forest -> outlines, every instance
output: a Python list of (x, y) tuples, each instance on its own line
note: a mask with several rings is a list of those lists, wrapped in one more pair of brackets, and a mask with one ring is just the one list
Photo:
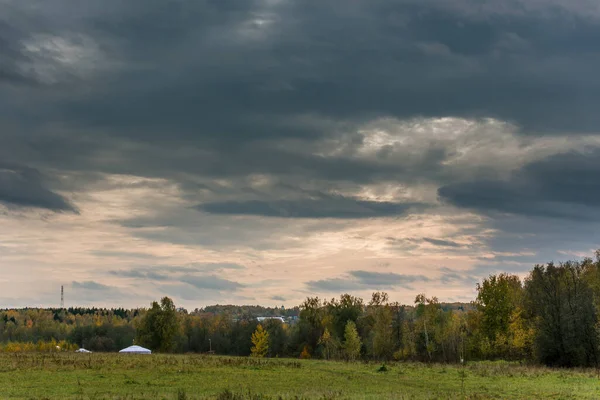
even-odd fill
[[(600, 250), (594, 258), (535, 266), (522, 281), (518, 276), (504, 273), (489, 276), (477, 285), (477, 297), (469, 304), (443, 304), (433, 295), (419, 294), (411, 305), (391, 302), (386, 292), (376, 292), (367, 300), (347, 294), (329, 300), (311, 296), (297, 307), (290, 309), (268, 308), (256, 306), (212, 306), (191, 311), (176, 307), (172, 300), (166, 297), (152, 304), (150, 308), (133, 310), (80, 308), (56, 309), (9, 309), (0, 311), (0, 352), (53, 350), (59, 342), (62, 348), (82, 347), (96, 352), (113, 352), (135, 343), (163, 353), (206, 353), (210, 351), (221, 355), (310, 358), (346, 360), (405, 360), (427, 362), (457, 363), (480, 360), (506, 360), (560, 367), (598, 367), (600, 354)], [(258, 322), (257, 316), (285, 316), (286, 323), (273, 319)]]

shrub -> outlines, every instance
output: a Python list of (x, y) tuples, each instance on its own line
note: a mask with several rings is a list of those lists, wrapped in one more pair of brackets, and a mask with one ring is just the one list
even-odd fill
[(300, 358), (303, 359), (310, 359), (311, 357), (311, 355), (309, 351), (308, 350), (308, 346), (305, 345), (302, 352), (301, 351)]

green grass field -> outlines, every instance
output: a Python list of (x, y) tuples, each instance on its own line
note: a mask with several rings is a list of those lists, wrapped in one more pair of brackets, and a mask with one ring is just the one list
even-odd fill
[(463, 368), (456, 366), (407, 363), (389, 363), (385, 372), (377, 372), (381, 364), (332, 362), (312, 360), (262, 359), (191, 355), (124, 355), (112, 354), (19, 353), (15, 354), (0, 354), (0, 398), (19, 399), (277, 399), (533, 399), (600, 399), (600, 383), (596, 371), (556, 370), (505, 363), (472, 363)]

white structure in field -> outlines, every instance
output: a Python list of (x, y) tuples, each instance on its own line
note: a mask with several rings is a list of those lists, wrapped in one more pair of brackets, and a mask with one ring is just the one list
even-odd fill
[(92, 352), (88, 350), (83, 348), (81, 348), (77, 350), (74, 352), (81, 353), (90, 353)]
[(138, 354), (151, 354), (151, 350), (136, 345), (132, 345), (132, 346), (126, 348), (119, 351), (119, 353)]

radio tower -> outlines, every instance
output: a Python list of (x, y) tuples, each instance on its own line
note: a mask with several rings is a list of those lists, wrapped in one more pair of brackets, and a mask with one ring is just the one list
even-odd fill
[(64, 307), (64, 289), (62, 285), (61, 286), (61, 295), (60, 308), (63, 309)]

